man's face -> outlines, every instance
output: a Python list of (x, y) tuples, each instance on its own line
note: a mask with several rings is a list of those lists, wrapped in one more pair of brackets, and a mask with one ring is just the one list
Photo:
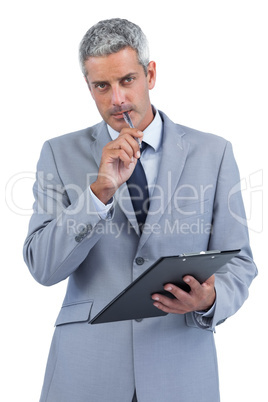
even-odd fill
[(128, 111), (132, 120), (134, 127), (143, 130), (150, 124), (153, 119), (152, 109), (149, 97), (149, 90), (155, 86), (156, 70), (154, 61), (149, 63), (147, 77), (145, 74), (143, 66), (139, 64), (136, 51), (129, 47), (127, 47), (116, 53), (110, 55), (97, 57), (90, 57), (85, 63), (85, 67), (87, 71), (87, 81), (91, 94), (102, 117), (113, 129), (120, 132), (122, 128), (127, 127), (122, 114), (124, 111)]

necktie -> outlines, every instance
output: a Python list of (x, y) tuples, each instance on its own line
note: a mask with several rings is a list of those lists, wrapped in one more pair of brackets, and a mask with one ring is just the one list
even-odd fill
[[(149, 197), (148, 186), (146, 176), (142, 165), (140, 159), (138, 159), (134, 170), (131, 176), (128, 180), (127, 183), (132, 203), (141, 232), (146, 219), (146, 218), (149, 207)], [(142, 151), (143, 152), (147, 145), (145, 142), (143, 142), (140, 151), (142, 155)]]

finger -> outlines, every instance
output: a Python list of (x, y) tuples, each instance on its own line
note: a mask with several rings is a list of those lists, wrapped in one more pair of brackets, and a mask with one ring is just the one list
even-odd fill
[(143, 139), (144, 133), (142, 131), (138, 130), (133, 134), (135, 139), (137, 140), (138, 138), (141, 142)]
[(160, 310), (166, 313), (177, 314), (185, 314), (186, 311), (178, 306), (178, 308), (176, 305), (176, 308), (171, 308), (165, 305), (158, 302), (156, 302), (152, 304)]
[(140, 145), (143, 139), (143, 132), (134, 128), (124, 128), (120, 133), (118, 138), (122, 137), (123, 136), (127, 135), (131, 137), (135, 140), (138, 145), (139, 149), (140, 147)]
[(132, 156), (128, 156), (130, 155), (123, 149), (119, 149), (116, 153), (119, 160), (123, 163), (125, 168), (130, 168), (131, 166), (135, 166), (136, 164), (137, 159)]
[(175, 284), (166, 284), (164, 287), (165, 290), (173, 295), (175, 298), (183, 303), (188, 303), (190, 298), (189, 293), (179, 287), (174, 285)]
[[(137, 151), (130, 145), (128, 141), (123, 140), (117, 141), (119, 140), (115, 140), (113, 141), (107, 145), (103, 151), (103, 157), (109, 162), (110, 157), (111, 159), (112, 160), (119, 159), (125, 163), (129, 164), (129, 163), (133, 162), (133, 158), (137, 159), (140, 155), (138, 154), (139, 148), (137, 147)], [(135, 144), (132, 145), (135, 146)], [(136, 151), (136, 156), (135, 154)]]
[(184, 277), (183, 280), (189, 287), (190, 285), (191, 291), (192, 292), (197, 293), (201, 291), (201, 285), (199, 281), (198, 281), (193, 277), (189, 275), (188, 275)]
[(135, 166), (137, 159), (132, 156), (129, 156), (127, 152), (124, 151), (126, 150), (119, 148), (115, 148), (117, 149), (110, 149), (105, 151), (104, 161), (105, 159), (106, 161), (106, 163), (114, 163), (115, 160), (122, 162), (126, 168), (129, 168), (132, 162)]
[(133, 137), (134, 138), (139, 138), (141, 141), (143, 138), (144, 133), (141, 131), (135, 128), (131, 128), (127, 127), (128, 128), (123, 128), (119, 134), (119, 137), (124, 135), (127, 134)]
[(139, 158), (140, 156), (140, 150), (139, 145), (133, 136), (132, 136), (128, 134), (124, 134), (113, 141), (112, 147), (116, 149), (122, 149), (131, 157)]
[(175, 298), (171, 299), (170, 297), (166, 297), (160, 294), (155, 294), (151, 296), (154, 301), (153, 305), (157, 308), (167, 313), (182, 314), (186, 313), (185, 305)]
[[(187, 293), (185, 292), (183, 290), (181, 295), (179, 291), (180, 289), (174, 286), (168, 285), (163, 288), (168, 292), (170, 293), (175, 297), (164, 296), (166, 295), (160, 294), (154, 294), (153, 293), (152, 298), (155, 302), (160, 303), (165, 306), (172, 309), (177, 302), (181, 302), (183, 298), (183, 293), (186, 293), (187, 296)], [(178, 293), (177, 291), (178, 289)]]
[(124, 152), (129, 156), (127, 157), (132, 158), (134, 157), (137, 159), (139, 155), (138, 156), (139, 149), (138, 144), (135, 144), (136, 141), (132, 139), (133, 140), (132, 144), (128, 139), (123, 138), (125, 139), (120, 140), (116, 146), (119, 147), (119, 154), (122, 154), (122, 156)]

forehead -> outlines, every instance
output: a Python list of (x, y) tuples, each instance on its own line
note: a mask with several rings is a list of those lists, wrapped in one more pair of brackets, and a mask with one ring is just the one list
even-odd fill
[(85, 62), (85, 66), (87, 73), (88, 82), (97, 81), (117, 80), (131, 73), (140, 73), (144, 69), (138, 61), (137, 53), (133, 48), (128, 47), (123, 49), (116, 53), (105, 56), (91, 57)]

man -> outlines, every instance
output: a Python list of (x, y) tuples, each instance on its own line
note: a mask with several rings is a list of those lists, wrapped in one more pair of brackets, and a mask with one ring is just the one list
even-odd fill
[[(126, 20), (114, 19), (99, 22), (86, 33), (80, 45), (80, 58), (83, 72), (91, 94), (103, 119), (102, 123), (81, 131), (49, 140), (44, 144), (38, 165), (37, 181), (34, 186), (35, 204), (24, 249), (24, 257), (34, 278), (43, 285), (53, 285), (69, 277), (66, 295), (58, 318), (49, 356), (41, 398), (41, 402), (124, 402), (137, 400), (141, 402), (215, 402), (220, 400), (216, 355), (213, 337), (214, 328), (239, 309), (248, 295), (248, 288), (256, 273), (249, 245), (247, 228), (234, 217), (245, 217), (240, 190), (233, 191), (240, 180), (230, 143), (221, 138), (172, 123), (165, 114), (154, 108), (150, 103), (149, 90), (153, 89), (156, 81), (156, 63), (149, 60), (146, 38), (138, 26)], [(87, 324), (108, 302), (161, 257), (216, 249), (220, 250), (241, 249), (240, 254), (202, 285), (189, 275), (183, 279), (191, 288), (189, 294), (171, 283), (163, 287), (175, 298), (153, 293), (152, 300), (154, 307), (170, 314), (159, 317), (94, 325)], [(134, 199), (130, 198), (131, 179), (142, 164), (148, 181), (149, 199), (142, 203), (144, 211), (134, 211)], [(124, 119), (123, 112), (127, 112), (135, 128), (130, 128)], [(140, 212), (148, 212), (146, 221), (139, 224)], [(142, 154), (137, 140), (148, 145)]]

